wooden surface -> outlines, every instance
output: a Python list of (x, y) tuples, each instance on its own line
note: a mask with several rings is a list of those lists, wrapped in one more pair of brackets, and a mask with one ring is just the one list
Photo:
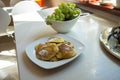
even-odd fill
[(120, 16), (120, 10), (115, 8), (113, 9), (106, 8), (102, 6), (97, 5), (93, 5), (85, 2), (79, 2), (75, 4), (80, 5), (81, 5), (95, 9), (103, 11), (107, 13), (114, 14), (112, 15)]
[(10, 6), (10, 0), (1, 0), (5, 5), (6, 6)]
[(64, 3), (68, 1), (66, 0), (44, 0), (44, 6), (47, 7), (53, 7), (58, 5), (59, 3), (64, 2)]

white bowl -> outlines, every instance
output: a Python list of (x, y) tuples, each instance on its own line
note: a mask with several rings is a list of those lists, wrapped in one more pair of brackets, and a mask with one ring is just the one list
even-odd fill
[(71, 20), (65, 21), (59, 21), (49, 20), (50, 26), (56, 31), (60, 33), (65, 33), (70, 32), (79, 18), (79, 16)]

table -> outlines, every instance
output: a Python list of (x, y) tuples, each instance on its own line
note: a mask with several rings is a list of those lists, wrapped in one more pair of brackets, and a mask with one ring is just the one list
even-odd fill
[[(117, 23), (112, 21), (101, 18), (93, 14), (91, 14), (87, 16), (80, 17), (80, 18), (71, 32), (65, 34), (63, 35), (69, 36), (78, 40), (84, 44), (85, 45), (85, 49), (81, 55), (77, 58), (71, 62), (60, 67), (53, 69), (47, 70), (40, 67), (34, 64), (27, 56), (25, 50), (26, 46), (32, 42), (39, 39), (49, 35), (56, 34), (57, 32), (55, 31), (49, 26), (45, 24), (44, 20), (42, 20), (37, 12), (32, 12), (34, 13), (27, 13), (19, 15), (14, 16), (13, 19), (14, 17), (15, 36), (16, 41), (17, 57), (19, 72), (19, 76), (20, 80), (119, 80), (120, 78), (120, 60), (108, 53), (99, 42), (99, 36), (102, 31), (107, 28), (112, 27), (117, 25)], [(45, 12), (48, 14), (52, 8), (47, 9), (43, 10), (43, 12)], [(29, 17), (28, 19), (23, 17)], [(32, 16), (34, 17), (30, 17), (30, 15)], [(38, 15), (33, 15), (36, 14)]]

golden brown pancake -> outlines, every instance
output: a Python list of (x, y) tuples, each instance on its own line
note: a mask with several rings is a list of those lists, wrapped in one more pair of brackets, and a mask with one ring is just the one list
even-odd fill
[(35, 47), (36, 55), (37, 58), (40, 59), (45, 60), (49, 60), (53, 57), (55, 56), (59, 49), (58, 48), (56, 44), (54, 43), (47, 43), (43, 44), (40, 44)]
[(75, 48), (74, 50), (74, 45), (70, 42), (64, 40), (64, 38), (57, 36), (53, 36), (49, 38), (48, 41), (44, 42), (46, 43), (41, 43), (35, 46), (35, 50), (36, 56), (38, 59), (49, 61), (57, 61), (63, 59), (67, 59), (72, 57), (76, 55)]
[(49, 40), (46, 42), (58, 43), (64, 42), (65, 41), (64, 38), (57, 36), (53, 36), (47, 39)]
[(75, 56), (76, 52), (75, 52), (74, 48), (69, 45), (65, 43), (61, 43), (59, 46), (58, 44), (59, 52), (56, 54), (57, 58), (62, 59), (70, 58), (74, 56)]

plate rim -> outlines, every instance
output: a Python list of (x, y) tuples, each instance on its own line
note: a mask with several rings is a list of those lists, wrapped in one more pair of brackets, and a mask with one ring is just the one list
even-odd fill
[[(105, 45), (109, 43), (106, 42), (106, 44), (103, 40), (102, 35), (103, 35), (105, 31), (109, 30), (108, 33), (113, 29), (111, 28), (109, 28), (104, 30), (100, 33), (99, 40), (103, 45), (108, 52), (117, 58), (120, 59), (120, 56), (116, 55), (119, 53), (116, 53), (110, 49), (109, 50), (108, 46)], [(108, 36), (107, 35), (107, 37), (108, 37)]]

